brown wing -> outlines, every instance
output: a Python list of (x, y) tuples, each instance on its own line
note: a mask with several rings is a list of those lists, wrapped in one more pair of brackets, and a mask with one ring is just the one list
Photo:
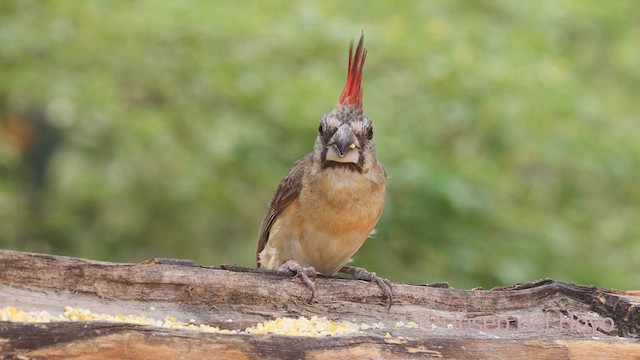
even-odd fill
[(267, 211), (260, 227), (256, 251), (256, 260), (258, 268), (259, 266), (259, 254), (265, 247), (268, 241), (271, 227), (280, 213), (294, 200), (298, 197), (302, 186), (302, 179), (304, 172), (305, 165), (311, 163), (311, 153), (296, 162), (286, 177), (282, 180), (269, 204)]

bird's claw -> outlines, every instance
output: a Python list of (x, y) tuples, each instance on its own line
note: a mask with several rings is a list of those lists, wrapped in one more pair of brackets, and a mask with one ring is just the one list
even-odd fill
[(393, 296), (392, 283), (388, 279), (384, 278), (378, 277), (375, 272), (370, 272), (363, 268), (349, 266), (345, 266), (339, 271), (351, 275), (358, 280), (362, 280), (374, 282), (379, 286), (387, 300), (388, 309), (390, 309), (393, 300)]
[(280, 266), (277, 271), (289, 272), (295, 274), (293, 278), (300, 278), (304, 283), (311, 291), (311, 296), (308, 303), (311, 303), (315, 296), (315, 289), (316, 291), (315, 281), (317, 274), (316, 270), (312, 267), (305, 267), (301, 265), (301, 264), (294, 260), (289, 260)]
[(374, 273), (372, 273), (373, 277), (372, 281), (376, 283), (381, 289), (384, 294), (384, 295), (387, 300), (388, 306), (389, 310), (392, 304), (393, 294), (393, 288), (391, 283), (388, 279), (379, 277)]

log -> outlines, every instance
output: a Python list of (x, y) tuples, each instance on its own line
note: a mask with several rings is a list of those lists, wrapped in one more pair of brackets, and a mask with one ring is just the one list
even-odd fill
[[(394, 284), (394, 303), (388, 310), (379, 288), (369, 282), (337, 277), (318, 277), (315, 299), (309, 303), (310, 291), (289, 274), (230, 265), (202, 266), (186, 261), (156, 259), (137, 264), (113, 263), (42, 254), (8, 251), (0, 251), (0, 306), (14, 306), (24, 310), (58, 313), (66, 306), (91, 309), (96, 312), (119, 314), (145, 314), (159, 319), (169, 315), (183, 322), (195, 322), (237, 331), (234, 335), (179, 329), (168, 329), (136, 324), (98, 321), (33, 323), (0, 321), (0, 353), (8, 358), (53, 359), (125, 358), (138, 359), (176, 357), (188, 359), (211, 358), (263, 358), (272, 359), (295, 358), (407, 358), (426, 357), (458, 359), (488, 358), (503, 359), (581, 359), (598, 358), (617, 359), (640, 358), (640, 291), (626, 291), (579, 285), (546, 279), (490, 290), (463, 290), (450, 288), (444, 284)], [(381, 323), (385, 326), (342, 336), (308, 337), (244, 333), (244, 329), (267, 320), (284, 317), (311, 317), (315, 315), (338, 321), (356, 321), (360, 323)], [(415, 322), (415, 328), (397, 325)]]

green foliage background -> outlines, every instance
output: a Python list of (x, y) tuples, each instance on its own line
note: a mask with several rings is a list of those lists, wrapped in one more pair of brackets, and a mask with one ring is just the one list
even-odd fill
[[(454, 287), (497, 286), (544, 277), (608, 287), (639, 288), (640, 264), (640, 100), (640, 2), (636, 1), (239, 1), (4, 1), (0, 2), (0, 247), (116, 261), (137, 261), (154, 257), (191, 258), (202, 264), (233, 263), (253, 265), (256, 233), (269, 198), (294, 161), (311, 149), (320, 117), (332, 109), (344, 85), (348, 45), (364, 28), (368, 55), (365, 71), (365, 112), (375, 121), (378, 152), (390, 176), (387, 203), (375, 237), (366, 242), (354, 262), (394, 281), (424, 282), (449, 281)], [(55, 144), (24, 148), (14, 127), (21, 122), (40, 125), (30, 144)], [(39, 182), (38, 169), (46, 176)]]

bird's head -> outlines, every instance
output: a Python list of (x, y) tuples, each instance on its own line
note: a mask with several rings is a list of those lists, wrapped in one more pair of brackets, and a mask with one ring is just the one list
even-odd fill
[(362, 72), (366, 56), (366, 51), (363, 46), (364, 40), (364, 34), (362, 34), (354, 53), (352, 41), (349, 51), (349, 59), (346, 85), (335, 108), (320, 120), (319, 131), (315, 146), (316, 153), (320, 154), (320, 160), (322, 168), (341, 167), (360, 172), (366, 171), (377, 162), (375, 151), (375, 144), (373, 136), (373, 122), (363, 114), (362, 103)]

